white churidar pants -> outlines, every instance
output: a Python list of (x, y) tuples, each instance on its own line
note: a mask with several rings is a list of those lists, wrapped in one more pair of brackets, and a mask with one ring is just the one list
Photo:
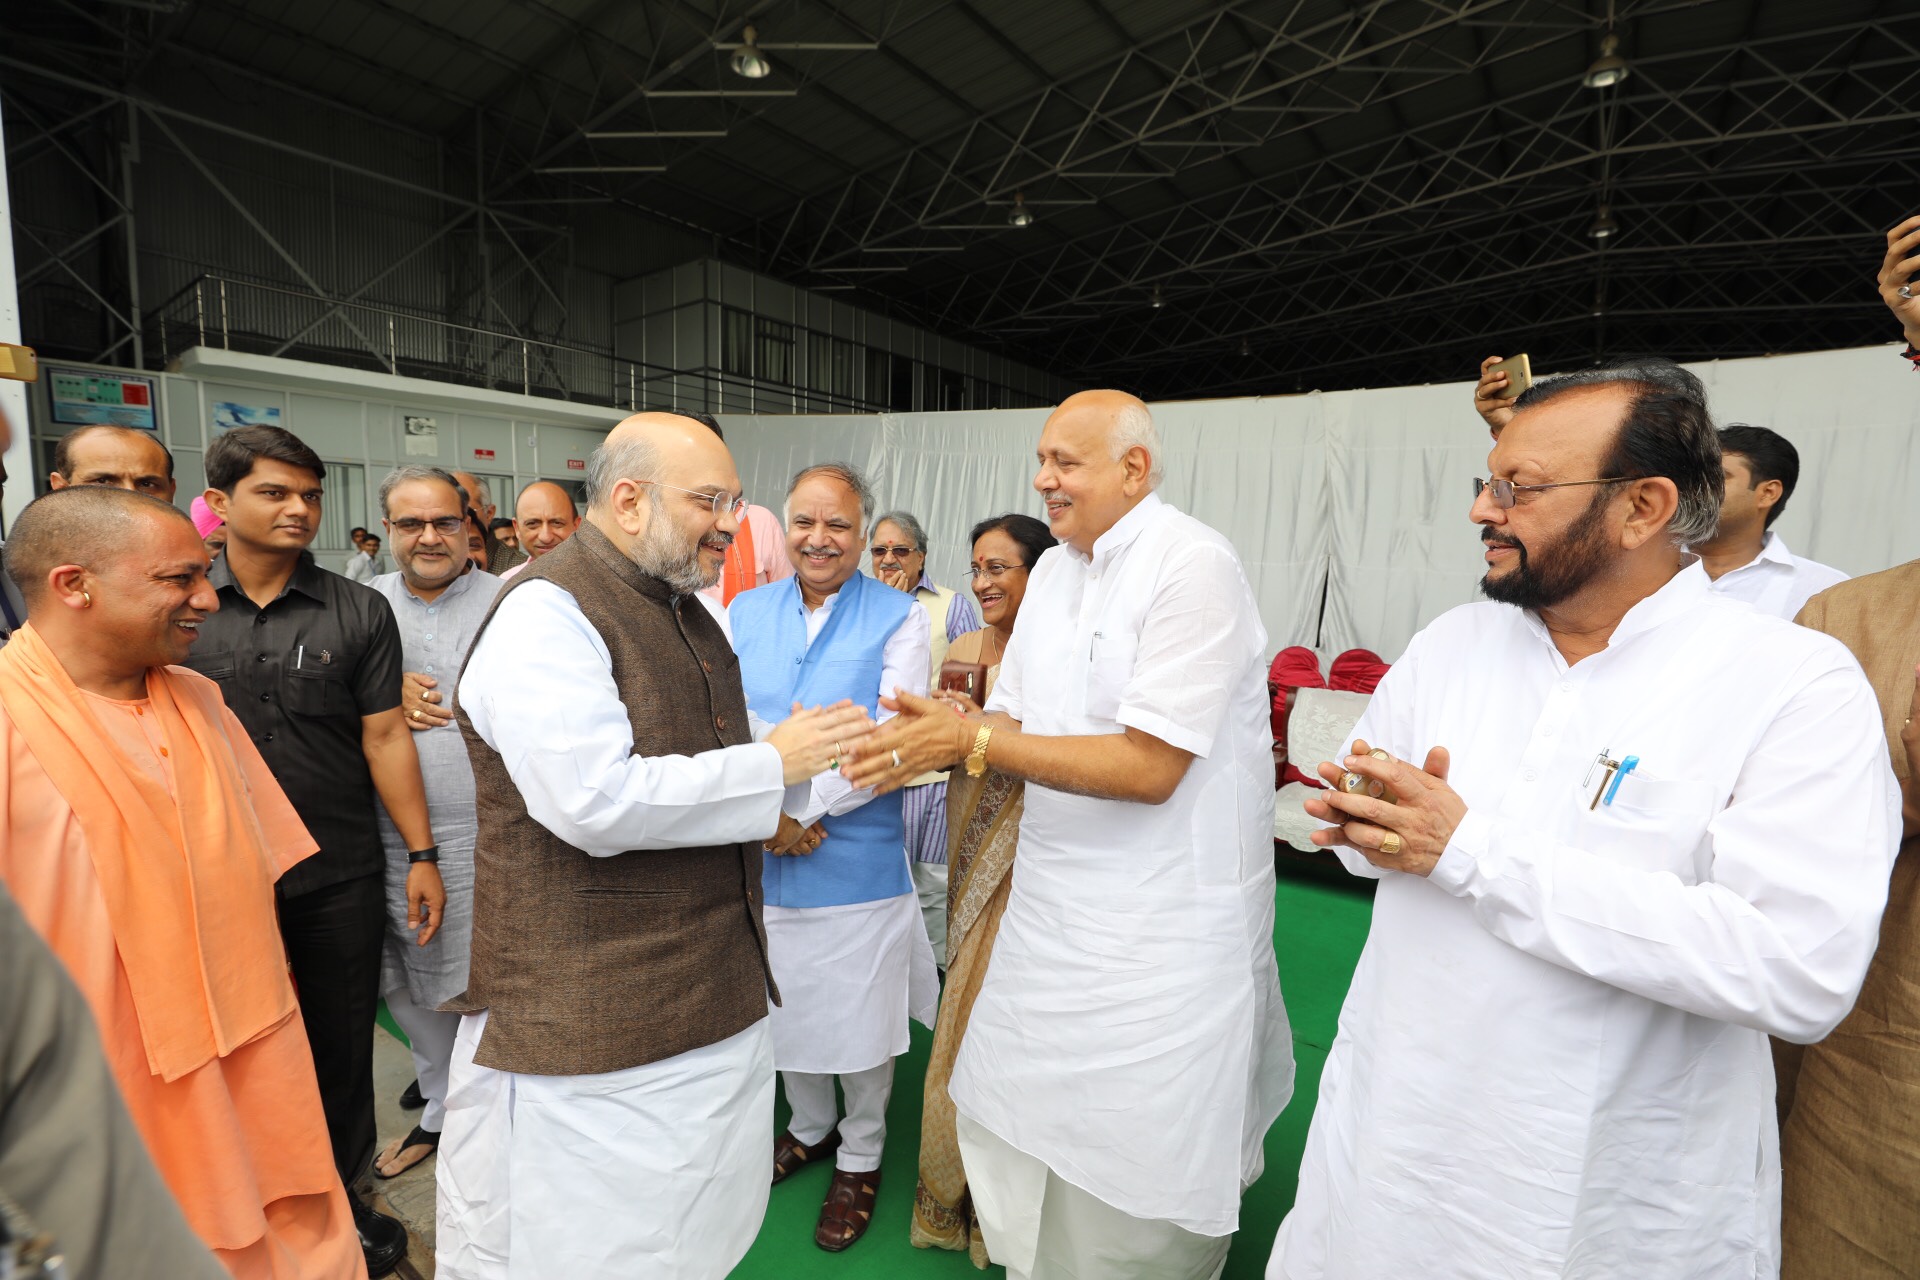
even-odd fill
[(835, 1075), (786, 1071), (780, 1074), (792, 1112), (789, 1129), (797, 1141), (809, 1146), (825, 1137), (838, 1122), (843, 1142), (836, 1155), (836, 1168), (850, 1172), (868, 1172), (880, 1168), (886, 1129), (886, 1110), (890, 1096), (895, 1060), (890, 1058), (876, 1068), (837, 1076), (845, 1095), (846, 1117), (839, 1118), (835, 1097)]
[(524, 1075), (478, 1066), (473, 1061), (487, 1014), (462, 1016), (451, 1068), (445, 1131), (439, 1154), (437, 1272), (439, 1280), (722, 1280), (746, 1253), (762, 1224), (770, 1186), (769, 1158), (774, 1089), (771, 1033), (765, 1019), (724, 1041), (628, 1070), (581, 1076)]
[(1006, 1267), (1009, 1280), (1217, 1280), (1223, 1271), (1232, 1237), (1204, 1237), (1169, 1222), (1133, 1218), (1054, 1174), (1043, 1162), (1014, 1148), (961, 1112), (956, 1114), (957, 1136), (973, 1202), (991, 1260)]
[(427, 1101), (418, 1127), (437, 1134), (444, 1130), (449, 1071), (462, 1015), (423, 1007), (414, 1002), (403, 982), (396, 989), (384, 994), (389, 1011), (408, 1039), (421, 1094)]

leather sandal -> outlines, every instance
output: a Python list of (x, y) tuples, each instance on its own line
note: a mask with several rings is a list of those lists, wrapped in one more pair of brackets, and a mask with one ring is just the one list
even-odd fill
[(871, 1223), (880, 1175), (879, 1170), (852, 1172), (836, 1169), (816, 1227), (814, 1241), (821, 1249), (831, 1252), (844, 1251), (864, 1235)]
[(781, 1132), (774, 1141), (772, 1184), (777, 1184), (809, 1162), (835, 1154), (841, 1143), (841, 1137), (836, 1127), (818, 1141), (809, 1145), (799, 1143), (789, 1130)]

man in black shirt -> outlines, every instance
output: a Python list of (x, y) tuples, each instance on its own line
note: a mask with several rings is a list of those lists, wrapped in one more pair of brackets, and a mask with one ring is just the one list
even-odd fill
[[(319, 567), (307, 549), (319, 529), (324, 465), (310, 447), (276, 426), (245, 426), (221, 434), (206, 452), (207, 504), (228, 525), (227, 549), (208, 575), (220, 598), (220, 611), (205, 620), (188, 665), (217, 682), (321, 850), (278, 881), (280, 922), (314, 1059), (336, 1164), (350, 1190), (368, 1166), (376, 1145), (372, 1060), (385, 920), (382, 853), (373, 804), (376, 791), (410, 849), (409, 918), (423, 944), (438, 926), (444, 900), (417, 755), (401, 713), (402, 645), (390, 607), (379, 593)], [(385, 1275), (406, 1253), (405, 1228), (352, 1197), (371, 1276)]]

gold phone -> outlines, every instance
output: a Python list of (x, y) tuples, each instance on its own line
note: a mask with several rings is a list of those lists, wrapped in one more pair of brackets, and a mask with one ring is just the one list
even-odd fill
[(1528, 354), (1522, 353), (1497, 362), (1486, 371), (1488, 376), (1505, 372), (1509, 379), (1505, 388), (1495, 394), (1500, 398), (1514, 399), (1531, 387), (1532, 379)]
[(0, 379), (34, 382), (38, 376), (37, 356), (33, 348), (11, 344), (0, 343)]

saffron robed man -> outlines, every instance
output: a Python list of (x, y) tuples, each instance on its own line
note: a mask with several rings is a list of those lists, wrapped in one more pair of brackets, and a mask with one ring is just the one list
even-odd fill
[(799, 710), (756, 743), (734, 655), (719, 624), (694, 595), (718, 576), (743, 500), (727, 447), (701, 423), (669, 413), (641, 413), (621, 422), (588, 461), (589, 507), (577, 533), (508, 582), (480, 627), (459, 682), (455, 711), (472, 760), (478, 813), (469, 986), (448, 1008), (465, 1013), (456, 1039), (439, 1160), (438, 1273), (444, 1280), (718, 1279), (746, 1253), (764, 1214), (774, 1086), (768, 1005), (780, 999), (769, 978), (762, 915), (761, 844), (775, 835), (786, 790), (822, 771), (871, 724), (861, 707)]
[(1779, 1270), (1781, 1171), (1768, 1034), (1801, 1043), (1819, 1040), (1849, 1011), (1872, 956), (1900, 824), (1877, 702), (1858, 664), (1839, 642), (1714, 592), (1702, 564), (1682, 549), (1711, 535), (1723, 485), (1719, 447), (1698, 382), (1671, 364), (1586, 370), (1531, 387), (1498, 438), (1470, 511), (1486, 546), (1485, 602), (1454, 609), (1417, 635), (1375, 693), (1346, 758), (1319, 771), (1332, 784), (1348, 769), (1384, 794), (1331, 790), (1308, 802), (1349, 871), (1379, 880), (1372, 922), (1321, 1082), (1294, 1208), (1281, 1227), (1267, 1274), (1276, 1280), (1393, 1276), (1568, 1278), (1776, 1276)]
[[(75, 486), (50, 493), (25, 508), (6, 549), (6, 567), (25, 590), (30, 620), (0, 653), (0, 879), (85, 995), (115, 1080), (148, 1150), (198, 1238), (241, 1280), (362, 1280), (368, 1273), (347, 1194), (335, 1167), (320, 1093), (275, 917), (275, 882), (316, 853), (315, 843), (215, 685), (181, 666), (218, 603), (199, 536), (184, 514), (157, 499), (109, 487)], [(171, 1234), (161, 1231), (154, 1248), (172, 1250)]]
[(1261, 1172), (1261, 1140), (1291, 1093), (1294, 1063), (1273, 953), (1272, 764), (1265, 677), (1266, 636), (1238, 557), (1225, 538), (1155, 495), (1163, 468), (1159, 438), (1146, 405), (1120, 392), (1090, 391), (1066, 399), (1044, 424), (1035, 482), (1060, 545), (1038, 559), (986, 713), (903, 695), (896, 716), (855, 749), (848, 781), (888, 792), (935, 768), (993, 769), (1028, 781), (1009, 899), (950, 1082), (958, 1141), (988, 1252), (1016, 1280), (1207, 1280), (1224, 1266), (1244, 1187)]

